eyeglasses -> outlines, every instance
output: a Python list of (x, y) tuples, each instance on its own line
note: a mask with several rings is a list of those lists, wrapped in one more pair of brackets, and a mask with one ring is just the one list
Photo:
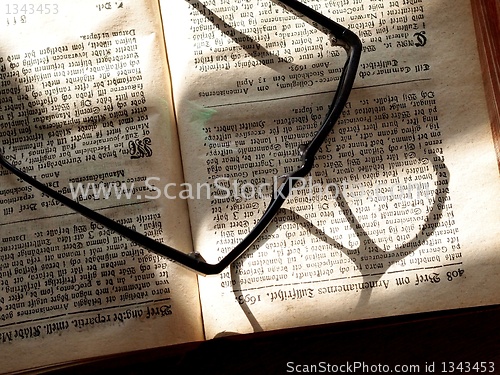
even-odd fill
[(197, 253), (187, 254), (150, 238), (123, 225), (65, 196), (43, 183), (30, 176), (6, 160), (2, 152), (0, 152), (0, 164), (24, 181), (73, 210), (100, 224), (147, 249), (200, 274), (207, 275), (217, 274), (221, 272), (250, 248), (266, 229), (278, 212), (300, 178), (304, 178), (311, 170), (314, 164), (315, 156), (331, 131), (342, 112), (350, 94), (356, 74), (361, 54), (361, 43), (358, 37), (351, 31), (296, 0), (272, 0), (272, 1), (311, 25), (329, 37), (333, 45), (340, 46), (345, 49), (347, 56), (332, 102), (321, 125), (313, 137), (308, 143), (301, 146), (299, 151), (301, 163), (299, 167), (283, 176), (263, 214), (254, 227), (239, 244), (226, 254), (219, 262), (214, 264), (208, 263)]

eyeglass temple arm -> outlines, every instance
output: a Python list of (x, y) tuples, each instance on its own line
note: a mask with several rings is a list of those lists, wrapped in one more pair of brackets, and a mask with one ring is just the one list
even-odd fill
[(3, 153), (0, 153), (0, 164), (20, 178), (52, 198), (60, 202), (66, 206), (91, 220), (96, 222), (139, 244), (152, 251), (167, 257), (173, 261), (184, 265), (188, 268), (204, 274), (198, 265), (203, 262), (191, 255), (186, 254), (167, 245), (161, 243), (133, 230), (128, 228), (77, 202), (56, 191), (25, 173), (7, 161), (4, 157)]
[(246, 237), (217, 264), (206, 263), (200, 256), (184, 253), (128, 228), (92, 210), (54, 190), (25, 173), (7, 161), (0, 151), (0, 164), (17, 176), (49, 196), (91, 220), (101, 224), (134, 242), (187, 268), (203, 275), (211, 275), (220, 273), (228, 266), (245, 252), (267, 228), (287, 197), (290, 193), (298, 177), (305, 177), (310, 171), (314, 161), (314, 156), (339, 117), (351, 90), (358, 64), (361, 48), (361, 44), (358, 37), (352, 32), (301, 3), (295, 0), (271, 0), (297, 15), (315, 27), (322, 26), (338, 39), (346, 42), (345, 47), (348, 53), (348, 60), (344, 68), (332, 106), (324, 122), (313, 139), (307, 146), (302, 155), (304, 163), (299, 169), (288, 175), (275, 193), (266, 211), (254, 228)]
[(355, 48), (361, 51), (361, 41), (355, 33), (306, 5), (298, 0), (270, 0), (272, 1), (304, 21), (308, 23), (317, 29), (321, 26), (324, 30), (319, 30), (341, 40), (346, 48)]
[(333, 42), (341, 46), (346, 50), (347, 56), (347, 60), (343, 69), (335, 95), (331, 106), (322, 125), (311, 141), (306, 145), (302, 151), (303, 171), (300, 173), (306, 175), (311, 170), (314, 163), (314, 158), (320, 147), (332, 129), (342, 112), (347, 101), (354, 82), (361, 55), (362, 45), (358, 36), (353, 32), (316, 11), (297, 0), (270, 0), (279, 5), (311, 25), (318, 29), (323, 28), (323, 32), (331, 37)]
[(170, 260), (202, 275), (213, 275), (221, 272), (249, 248), (267, 227), (291, 191), (291, 186), (287, 183), (288, 179), (282, 184), (271, 203), (261, 219), (250, 233), (224, 258), (218, 264), (211, 264), (204, 261), (201, 257), (194, 254), (187, 254), (169, 246), (152, 239), (121, 224), (75, 201), (56, 191), (20, 170), (5, 159), (3, 153), (0, 153), (0, 164), (18, 177), (52, 198), (60, 202), (69, 208), (93, 221), (103, 225), (121, 235), (153, 252), (166, 257)]

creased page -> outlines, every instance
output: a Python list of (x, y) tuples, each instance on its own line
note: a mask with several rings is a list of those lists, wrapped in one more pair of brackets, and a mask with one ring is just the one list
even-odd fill
[[(19, 168), (67, 196), (130, 228), (188, 253), (192, 248), (186, 202), (161, 197), (149, 182), (163, 181), (172, 185), (170, 193), (183, 182), (177, 135), (172, 109), (166, 57), (158, 6), (155, 1), (134, 1), (121, 2), (67, 1), (28, 4), (9, 2), (1, 5), (0, 88), (0, 139), (3, 155)], [(59, 204), (2, 168), (0, 172), (0, 199), (2, 214), (0, 223), (0, 371), (11, 371), (171, 344), (203, 339), (196, 276)]]
[[(200, 278), (201, 299), (207, 338), (234, 332), (239, 333), (495, 303), (500, 303), (498, 242), (499, 234), (499, 178), (486, 104), (469, 1), (401, 1), (303, 1), (311, 7), (357, 33), (364, 46), (354, 87), (340, 119), (322, 146), (310, 175), (298, 182), (285, 205), (250, 250), (219, 276)], [(332, 101), (346, 57), (344, 49), (333, 46), (327, 36), (270, 1), (161, 1), (186, 181), (198, 192), (188, 200), (195, 249), (209, 262), (217, 262), (249, 233), (262, 214), (282, 176), (300, 167), (300, 148), (312, 139)]]

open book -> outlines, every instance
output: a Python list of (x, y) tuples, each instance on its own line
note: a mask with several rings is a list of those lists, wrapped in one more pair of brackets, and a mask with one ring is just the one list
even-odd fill
[[(500, 303), (499, 208), (498, 158), (492, 134), (498, 135), (498, 101), (486, 58), (481, 65), (479, 50), (489, 50), (489, 35), (476, 34), (470, 1), (416, 1), (356, 0), (352, 2), (318, 0), (307, 4), (357, 33), (363, 41), (363, 53), (355, 85), (342, 116), (320, 151), (311, 176), (303, 181), (252, 248), (220, 275), (202, 277), (154, 254), (69, 210), (7, 172), (0, 169), (0, 362), (5, 372), (59, 365), (107, 355), (238, 334), (402, 314)], [(270, 1), (182, 0), (153, 0), (106, 2), (68, 0), (55, 3), (2, 3), (0, 58), (0, 140), (3, 154), (18, 167), (83, 204), (150, 237), (188, 253), (195, 251), (212, 264), (236, 245), (256, 223), (277, 178), (297, 165), (297, 148), (316, 131), (333, 97), (345, 56), (326, 36)]]

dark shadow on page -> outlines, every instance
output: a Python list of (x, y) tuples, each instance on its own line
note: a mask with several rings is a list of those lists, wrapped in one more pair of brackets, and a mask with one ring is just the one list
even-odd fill
[[(368, 277), (375, 277), (378, 282), (391, 265), (408, 256), (406, 253), (413, 253), (421, 246), (417, 245), (424, 242), (432, 236), (437, 226), (432, 224), (437, 224), (442, 218), (442, 206), (439, 202), (444, 202), (447, 194), (444, 189), (436, 188), (436, 193), (434, 196), (434, 201), (425, 221), (416, 235), (410, 240), (391, 251), (398, 255), (392, 258), (390, 263), (384, 264), (384, 268), (377, 270), (377, 274), (363, 275), (363, 282), (366, 282)], [(344, 215), (347, 219), (359, 239), (368, 239), (364, 244), (360, 244), (359, 251), (360, 254), (367, 254), (369, 249), (376, 248), (380, 254), (386, 251), (378, 245), (365, 231), (348, 205), (343, 194), (338, 194), (337, 201), (340, 207), (344, 207), (342, 210)], [(437, 181), (436, 186), (441, 187), (448, 186), (448, 182), (449, 171), (445, 164), (442, 164), (443, 168), (439, 171), (444, 173), (436, 173), (437, 166), (433, 161), (436, 154), (430, 154), (429, 160), (437, 177)], [(359, 307), (369, 304), (372, 288), (366, 288), (361, 290), (358, 306)], [(347, 254), (348, 249), (344, 247), (342, 251)], [(333, 241), (330, 237), (328, 241)]]
[[(266, 49), (260, 42), (249, 36), (239, 31), (230, 25), (225, 21), (219, 17), (207, 7), (200, 0), (184, 0), (188, 3), (221, 31), (225, 35), (232, 39), (236, 43), (251, 57), (255, 59), (265, 66), (273, 65), (273, 70), (279, 71), (284, 64), (287, 66), (286, 72), (290, 71), (288, 67), (297, 65), (286, 61), (273, 52)], [(277, 4), (273, 6), (279, 7)]]
[[(445, 190), (436, 188), (436, 192), (433, 203), (419, 232), (410, 240), (391, 251), (398, 254), (381, 268), (377, 269), (377, 273), (365, 274), (361, 271), (363, 283), (374, 279), (378, 282), (387, 271), (389, 267), (417, 250), (423, 242), (432, 236), (442, 216), (442, 207), (440, 203), (445, 201), (447, 194)], [(353, 230), (360, 241), (359, 255), (368, 254), (369, 249), (377, 249), (378, 253), (386, 252), (367, 234), (350, 208), (342, 192), (338, 193), (336, 200), (344, 215)], [(353, 254), (352, 249), (347, 248), (329, 236), (322, 230), (300, 215), (288, 209), (282, 208), (276, 216), (283, 215), (290, 217), (311, 235), (318, 238), (347, 255), (354, 262), (354, 258), (359, 254)], [(446, 173), (436, 173), (437, 167), (434, 161), (435, 154), (429, 154), (428, 159), (437, 177), (436, 186), (443, 188), (448, 186), (449, 181), (446, 176), (450, 176), (449, 171), (444, 163), (440, 163), (439, 170)], [(244, 303), (240, 305), (255, 331), (262, 329), (248, 305)], [(357, 308), (367, 306), (371, 296), (371, 288), (363, 288), (360, 293)], [(241, 293), (241, 285), (239, 276), (235, 271), (235, 265), (231, 265), (231, 276), (234, 283), (233, 292), (236, 296)], [(282, 223), (278, 224), (272, 223), (265, 232), (272, 235)], [(257, 240), (256, 244), (248, 251), (252, 252), (259, 248), (262, 241)], [(371, 261), (366, 261), (360, 265), (372, 263)]]
[[(253, 314), (250, 308), (243, 299), (240, 304), (241, 308), (248, 320), (251, 326), (252, 326), (253, 332), (262, 332), (264, 331), (260, 325), (256, 318)], [(241, 285), (240, 276), (236, 271), (236, 268), (233, 262), (230, 267), (230, 276), (233, 283), (235, 287), (239, 287)], [(214, 336), (214, 338), (219, 338), (238, 334), (239, 333), (227, 331), (223, 331)], [(234, 288), (234, 286), (232, 291), (237, 299), (238, 294)], [(255, 250), (249, 249), (248, 252), (252, 252)]]
[[(254, 332), (262, 332), (263, 330), (262, 328), (253, 314), (250, 308), (245, 301), (242, 301), (242, 303), (240, 303), (240, 306), (252, 327)], [(236, 269), (233, 262), (230, 267), (231, 280), (235, 283), (233, 284), (240, 286), (240, 290), (241, 288), (240, 275), (236, 271)], [(234, 289), (233, 287), (233, 291), (234, 293)], [(236, 292), (235, 295), (236, 297)]]

